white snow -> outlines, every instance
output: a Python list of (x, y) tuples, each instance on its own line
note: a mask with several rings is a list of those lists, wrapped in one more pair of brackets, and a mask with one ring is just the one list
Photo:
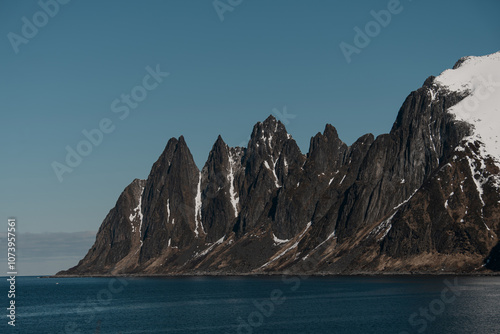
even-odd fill
[(277, 260), (291, 250), (297, 248), (300, 241), (304, 235), (309, 229), (311, 227), (311, 223), (313, 222), (309, 222), (303, 232), (299, 235), (294, 244), (282, 252), (277, 256), (273, 258), (268, 262), (261, 266), (260, 268), (263, 268), (267, 266), (271, 263)]
[(441, 170), (446, 169), (444, 168), (450, 167), (451, 168), (452, 167), (451, 163), (448, 163), (442, 167)]
[(466, 158), (467, 158), (473, 181), (476, 186), (479, 197), (482, 204), (481, 213), (482, 215), (483, 213), (483, 209), (485, 205), (483, 198), (484, 191), (483, 190), (483, 185), (487, 182), (489, 178), (485, 178), (478, 172), (485, 169), (484, 162), (483, 160), (479, 160), (481, 161), (481, 166), (478, 168), (472, 159), (467, 156)]
[(340, 182), (339, 185), (341, 185), (345, 179), (346, 177), (346, 175), (344, 175), (344, 176)]
[(170, 215), (170, 210), (169, 199), (167, 199), (167, 223), (170, 218), (171, 214)]
[(260, 267), (263, 268), (267, 266), (271, 263), (279, 259), (280, 258), (289, 251), (297, 247), (298, 246), (298, 242), (295, 243), (284, 251), (280, 253), (277, 257), (275, 257), (271, 260)]
[(396, 210), (398, 209), (403, 205), (409, 202), (414, 195), (415, 195), (418, 190), (419, 189), (415, 189), (415, 190), (411, 196), (406, 200), (401, 203), (392, 209)]
[(229, 179), (230, 187), (229, 194), (230, 192), (230, 200), (232, 204), (234, 211), (235, 217), (239, 216), (238, 215), (238, 208), (239, 198), (235, 190), (234, 185), (234, 166), (235, 164), (234, 159), (235, 158), (230, 155), (229, 157), (230, 167)]
[(440, 162), (439, 160), (439, 157), (437, 152), (433, 137), (432, 136), (432, 132), (433, 134), (431, 127), (432, 124), (436, 122), (435, 121), (428, 124), (429, 131), (429, 135), (430, 141), (432, 145), (433, 149), (436, 154), (437, 157), (436, 158), (438, 166)]
[[(139, 236), (141, 233), (143, 219), (142, 208), (141, 209), (142, 203), (142, 195), (144, 191), (144, 187), (143, 186), (141, 190), (141, 194), (139, 197), (138, 203), (137, 207), (133, 209), (133, 214), (130, 214), (129, 219), (131, 223), (132, 228), (132, 232), (135, 232), (135, 226), (133, 225), (133, 221), (138, 217), (140, 222), (139, 231)], [(142, 246), (142, 239), (141, 241), (141, 248)]]
[[(275, 169), (270, 168), (269, 163), (266, 161), (264, 161), (264, 166), (271, 171), (272, 171), (275, 181), (276, 188), (280, 188), (278, 181), (278, 178), (276, 174)], [(274, 162), (274, 165), (276, 165), (276, 162)]]
[[(129, 218), (131, 222), (137, 217), (138, 217), (140, 221), (139, 230), (139, 236), (140, 246), (134, 254), (135, 254), (142, 248), (143, 244), (143, 242), (141, 238), (142, 234), (143, 215), (141, 205), (142, 207), (142, 198), (144, 191), (144, 187), (142, 187), (140, 197), (139, 195), (138, 206), (133, 210), (134, 214), (129, 216)], [(134, 227), (133, 232), (135, 232), (135, 228)]]
[(449, 205), (449, 200), (454, 194), (454, 192), (451, 192), (448, 197), (448, 198), (445, 203), (444, 205), (445, 209), (448, 209)]
[(432, 90), (434, 89), (429, 89), (428, 92), (430, 93), (431, 97), (431, 103), (435, 100), (436, 100), (437, 95), (437, 91)]
[(274, 159), (273, 157), (273, 166), (274, 166), (272, 170), (275, 180), (275, 184), (277, 188), (280, 188), (280, 186), (278, 182), (278, 178), (276, 172), (276, 166), (279, 159), (279, 158), (275, 160)]
[(194, 258), (197, 258), (203, 256), (207, 254), (216, 246), (223, 243), (225, 239), (226, 236), (224, 235), (223, 237), (214, 243), (209, 247), (200, 253), (196, 253), (194, 256)]
[(141, 195), (139, 198), (138, 205), (137, 207), (133, 209), (133, 214), (130, 214), (129, 219), (132, 223), (136, 217), (140, 217), (139, 218), (142, 225), (142, 218), (143, 218), (141, 206), (142, 204), (142, 193), (144, 190), (144, 186), (141, 191)]
[(195, 200), (195, 222), (196, 224), (194, 234), (195, 232), (195, 237), (199, 237), (199, 232), (198, 230), (200, 226), (204, 234), (205, 232), (201, 223), (201, 208), (202, 204), (201, 197), (201, 177), (202, 179), (201, 172), (199, 174), (199, 180), (197, 188), (197, 194)]
[[(313, 252), (324, 244), (328, 241), (332, 239), (332, 238), (336, 238), (336, 230), (334, 230), (326, 239), (317, 246), (315, 247), (311, 253)], [(309, 254), (302, 258), (302, 260), (306, 260), (309, 256)]]
[(382, 241), (387, 235), (390, 231), (392, 227), (392, 223), (391, 225), (390, 223), (387, 229), (384, 233), (378, 240), (378, 242)]
[(392, 220), (398, 211), (397, 209), (390, 217), (385, 220), (372, 230), (369, 234), (370, 237), (370, 235), (374, 236), (378, 234), (382, 231), (384, 231), (383, 235), (377, 240), (379, 242), (383, 240), (387, 235), (391, 229), (392, 227)]
[(289, 240), (280, 239), (275, 236), (274, 233), (272, 233), (273, 239), (276, 244), (281, 244), (289, 242)]
[(462, 101), (447, 111), (455, 115), (456, 119), (471, 124), (474, 128), (471, 136), (466, 139), (470, 142), (480, 141), (483, 144), (482, 151), (484, 157), (491, 156), (498, 164), (500, 161), (500, 145), (499, 141), (500, 127), (500, 52), (489, 55), (480, 57), (467, 57), (460, 67), (456, 69), (446, 70), (434, 80), (438, 85), (452, 91), (469, 94)]
[(335, 178), (334, 176), (329, 182), (329, 184), (330, 186), (332, 182), (333, 182)]

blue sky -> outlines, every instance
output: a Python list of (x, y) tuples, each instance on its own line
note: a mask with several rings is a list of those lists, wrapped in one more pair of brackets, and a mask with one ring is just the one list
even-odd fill
[[(253, 125), (278, 110), (296, 116), (286, 120), (288, 130), (306, 154), (310, 138), (330, 123), (337, 127), (340, 136), (348, 145), (365, 133), (381, 134), (389, 131), (406, 96), (421, 85), (429, 75), (437, 75), (463, 56), (489, 54), (499, 50), (500, 5), (498, 1), (420, 1), (401, 0), (397, 14), (391, 14), (391, 22), (371, 37), (368, 45), (358, 50), (348, 63), (339, 46), (343, 42), (354, 46), (355, 26), (363, 30), (368, 22), (375, 20), (370, 11), (387, 10), (392, 1), (342, 1), (246, 0), (224, 13), (222, 22), (211, 1), (160, 0), (140, 1), (72, 1), (59, 7), (57, 13), (40, 24), (37, 34), (15, 48), (9, 39), (9, 32), (23, 37), (23, 16), (29, 21), (42, 20), (40, 4), (35, 1), (0, 0), (0, 96), (2, 148), (0, 210), (2, 219), (16, 216), (20, 233), (71, 233), (96, 230), (125, 186), (135, 178), (144, 178), (170, 138), (184, 135), (198, 166), (202, 166), (219, 133), (231, 147), (246, 143)], [(84, 137), (82, 131), (96, 129), (105, 117), (115, 126), (81, 163), (59, 181), (52, 167), (54, 161), (64, 163), (67, 145), (74, 149)], [(112, 102), (133, 91), (140, 92), (148, 67), (155, 69), (170, 73), (122, 120), (111, 108)]]

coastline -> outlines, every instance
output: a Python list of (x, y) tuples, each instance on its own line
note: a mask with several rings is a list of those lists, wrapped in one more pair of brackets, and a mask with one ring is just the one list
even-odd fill
[(275, 272), (271, 273), (225, 273), (203, 272), (197, 273), (187, 273), (183, 274), (179, 273), (167, 274), (122, 274), (118, 275), (104, 274), (72, 275), (50, 275), (40, 276), (40, 278), (128, 278), (182, 278), (205, 277), (225, 277), (264, 278), (286, 276), (299, 276), (320, 278), (323, 277), (327, 278), (338, 277), (435, 277), (439, 276), (448, 277), (452, 276), (465, 277), (493, 277), (500, 276), (500, 272), (441, 272), (439, 273), (433, 272), (366, 272), (344, 273), (340, 274), (324, 272), (314, 273)]

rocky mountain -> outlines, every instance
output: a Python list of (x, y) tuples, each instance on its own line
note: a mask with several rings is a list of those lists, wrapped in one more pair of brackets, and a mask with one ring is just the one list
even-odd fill
[(58, 275), (180, 274), (319, 273), (343, 274), (392, 272), (465, 273), (496, 271), (500, 270), (500, 143), (500, 52), (488, 56), (463, 58), (451, 69), (436, 77), (428, 77), (422, 87), (411, 93), (404, 102), (390, 133), (377, 136), (366, 134), (349, 147), (339, 139), (336, 129), (330, 125), (311, 139), (308, 154), (303, 154), (283, 124), (272, 116), (254, 126), (247, 148), (229, 147), (219, 135), (201, 171), (197, 167), (183, 137), (171, 139), (151, 170), (147, 180), (134, 180), (124, 191), (101, 225), (94, 245), (78, 265)]

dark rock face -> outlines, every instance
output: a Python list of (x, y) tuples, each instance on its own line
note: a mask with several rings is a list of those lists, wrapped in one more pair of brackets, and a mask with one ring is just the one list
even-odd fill
[(200, 180), (199, 171), (187, 146), (182, 135), (178, 140), (174, 139), (170, 140), (162, 155), (153, 166), (145, 185), (142, 205), (143, 219), (143, 227), (141, 233), (143, 244), (140, 251), (140, 262), (143, 263), (160, 256), (168, 245), (168, 239), (172, 245), (179, 247), (186, 247), (193, 243), (195, 233), (203, 233), (199, 221), (199, 212), (195, 211), (198, 187)]
[(104, 274), (112, 271), (119, 262), (137, 249), (140, 244), (140, 236), (139, 232), (140, 228), (139, 201), (145, 184), (144, 180), (135, 179), (123, 192), (118, 199), (114, 208), (108, 214), (104, 220), (97, 234), (96, 241), (83, 260), (81, 260), (77, 266), (79, 272), (91, 272), (97, 274)]
[(469, 125), (457, 121), (446, 111), (465, 97), (445, 90), (434, 84), (434, 77), (429, 77), (421, 88), (411, 93), (402, 105), (391, 132), (377, 137), (367, 133), (349, 147), (339, 139), (336, 129), (330, 125), (311, 139), (309, 153), (303, 154), (282, 123), (271, 117), (255, 125), (247, 148), (230, 148), (219, 135), (204, 167), (199, 171), (183, 138), (172, 138), (152, 168), (147, 180), (135, 180), (125, 190), (102, 224), (93, 247), (79, 265), (58, 274), (65, 275), (117, 274), (253, 273), (289, 271), (294, 272), (352, 273), (365, 272), (474, 272), (480, 270), (498, 270), (500, 261), (498, 241), (500, 218), (499, 170), (495, 162), (480, 155), (479, 144), (463, 141), (471, 133)]

